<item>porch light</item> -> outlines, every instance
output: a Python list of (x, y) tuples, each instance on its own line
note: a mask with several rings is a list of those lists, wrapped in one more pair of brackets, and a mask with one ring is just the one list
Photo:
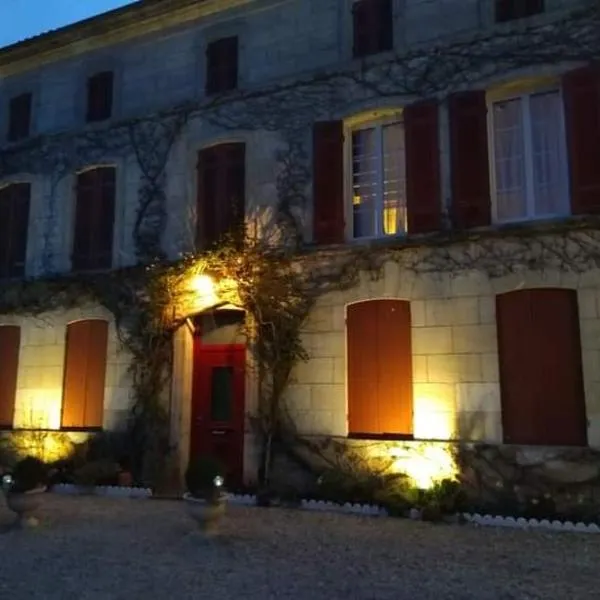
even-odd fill
[(198, 296), (205, 297), (211, 297), (215, 295), (215, 283), (212, 277), (208, 275), (204, 274), (195, 275), (191, 278), (190, 285), (191, 290), (195, 292)]

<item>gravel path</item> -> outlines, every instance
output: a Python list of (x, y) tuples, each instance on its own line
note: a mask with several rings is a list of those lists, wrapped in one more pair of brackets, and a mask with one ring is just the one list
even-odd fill
[[(208, 540), (195, 530), (181, 503), (172, 501), (66, 497), (46, 495), (43, 524), (36, 530), (10, 531), (0, 535), (0, 597), (15, 600), (58, 599), (63, 600), (136, 599), (205, 599), (266, 600), (271, 598), (308, 600), (365, 599), (379, 600), (508, 599), (572, 600), (599, 599), (598, 568), (600, 561), (600, 535), (528, 532), (466, 526), (433, 525), (408, 521), (286, 510), (230, 507), (220, 536)], [(0, 500), (0, 526), (13, 518)]]

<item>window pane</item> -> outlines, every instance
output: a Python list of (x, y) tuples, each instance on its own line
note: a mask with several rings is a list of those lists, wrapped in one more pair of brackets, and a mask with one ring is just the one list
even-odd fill
[(535, 214), (539, 216), (551, 216), (565, 213), (567, 208), (567, 199), (564, 142), (561, 125), (561, 102), (558, 90), (548, 93), (532, 95), (530, 100), (532, 137), (533, 169), (533, 184), (535, 199)]
[(524, 152), (522, 103), (520, 99), (495, 103), (493, 107), (493, 119), (496, 191), (497, 205), (497, 215), (499, 220), (509, 220), (521, 218), (526, 216), (526, 192), (524, 166)]
[(228, 365), (223, 367), (214, 367), (212, 371), (211, 382), (211, 421), (225, 422), (230, 420), (232, 413), (233, 391), (233, 368)]
[(406, 206), (404, 129), (402, 123), (394, 123), (383, 127), (383, 155), (384, 175), (383, 188), (384, 195), (383, 212), (383, 233), (387, 235), (396, 234), (406, 230)]
[(354, 131), (352, 138), (352, 150), (353, 170), (352, 174), (353, 186), (353, 234), (355, 238), (375, 236), (375, 213), (377, 206), (376, 202), (379, 152), (377, 148), (377, 137), (375, 128)]

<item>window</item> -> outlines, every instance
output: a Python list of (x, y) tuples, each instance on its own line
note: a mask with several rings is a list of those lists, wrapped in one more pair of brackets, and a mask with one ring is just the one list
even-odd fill
[(405, 136), (403, 122), (397, 119), (392, 118), (370, 123), (353, 129), (350, 136), (351, 144), (351, 207), (352, 235), (353, 239), (380, 237), (405, 233), (407, 220), (406, 200)]
[(555, 90), (541, 93), (527, 94), (493, 103), (491, 108), (492, 130), (493, 175), (495, 182), (495, 221), (506, 222), (528, 219), (557, 217), (569, 213), (568, 172), (561, 94)]
[(9, 102), (8, 133), (8, 141), (13, 142), (27, 138), (30, 134), (32, 106), (32, 93), (24, 93), (12, 98)]
[(114, 76), (112, 71), (103, 71), (92, 76), (88, 79), (87, 88), (87, 109), (86, 120), (89, 122), (97, 122), (107, 120), (112, 116), (113, 100), (113, 88)]
[(354, 38), (353, 55), (357, 58), (392, 50), (393, 46), (393, 29), (392, 0), (356, 0), (353, 5), (353, 28)]
[(13, 422), (17, 384), (20, 344), (20, 327), (4, 325), (0, 327), (0, 427), (12, 427)]
[(587, 428), (583, 382), (577, 294), (574, 290), (552, 289), (534, 289), (511, 292), (497, 297), (497, 320), (503, 430), (505, 443), (516, 444), (582, 446), (587, 444)]
[(225, 235), (237, 233), (244, 223), (245, 209), (245, 143), (226, 143), (207, 148), (199, 152), (197, 170), (198, 168), (197, 227), (197, 244), (199, 248), (207, 248), (219, 242)]
[(77, 178), (75, 225), (72, 256), (72, 270), (89, 270), (108, 269), (112, 267), (112, 258), (115, 205), (115, 189), (116, 171), (114, 167), (100, 167), (80, 173)]
[(347, 353), (348, 421), (349, 435), (356, 437), (375, 437), (379, 436), (402, 437), (411, 437), (413, 430), (413, 400), (410, 302), (401, 300), (373, 300), (350, 305), (347, 311)]
[(206, 85), (206, 94), (209, 95), (231, 91), (237, 88), (238, 78), (238, 37), (228, 37), (211, 42), (208, 46), (206, 54), (207, 60)]
[(22, 277), (25, 273), (29, 218), (30, 194), (30, 183), (17, 183), (0, 188), (0, 278)]
[(495, 5), (495, 14), (496, 22), (505, 22), (528, 17), (544, 12), (544, 0), (496, 0)]
[(61, 426), (68, 429), (87, 428), (101, 428), (103, 424), (104, 400), (107, 355), (108, 339), (108, 323), (103, 320), (85, 320), (71, 323), (67, 326), (66, 339), (64, 381)]

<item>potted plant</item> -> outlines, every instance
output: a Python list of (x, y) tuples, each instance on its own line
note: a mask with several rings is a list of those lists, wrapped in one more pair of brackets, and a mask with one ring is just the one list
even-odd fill
[(207, 533), (215, 532), (221, 519), (225, 512), (226, 500), (226, 494), (223, 488), (224, 480), (222, 467), (213, 457), (201, 456), (190, 460), (185, 476), (187, 491), (183, 497), (189, 514), (197, 522), (201, 529)]
[(42, 502), (42, 495), (47, 489), (47, 478), (48, 474), (46, 466), (42, 461), (34, 457), (28, 456), (17, 463), (11, 474), (3, 476), (3, 487), (9, 509), (17, 514), (17, 524), (24, 526), (34, 526), (38, 524), (38, 520), (35, 515)]

